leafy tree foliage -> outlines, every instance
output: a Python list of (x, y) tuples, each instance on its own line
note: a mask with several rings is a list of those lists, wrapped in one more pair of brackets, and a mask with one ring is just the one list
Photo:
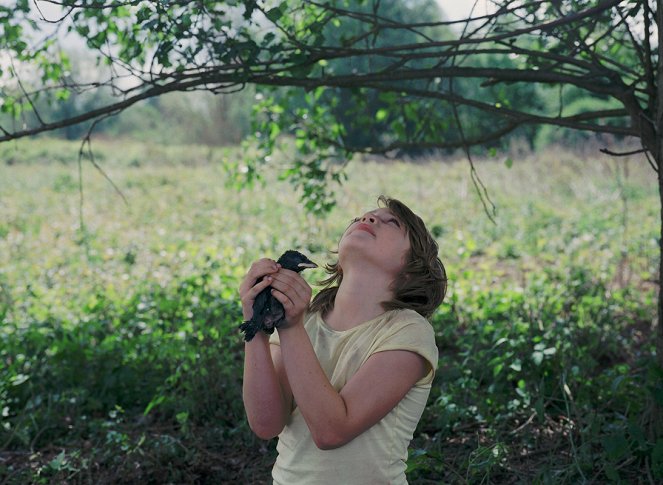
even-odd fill
[[(70, 62), (58, 48), (57, 37), (50, 33), (43, 42), (33, 41), (45, 22), (37, 22), (28, 2), (19, 2), (14, 9), (6, 8), (0, 21), (3, 31), (3, 51), (15, 61), (6, 74), (13, 79), (5, 82), (2, 111), (19, 116), (34, 107), (35, 98), (47, 96), (56, 103), (79, 91), (109, 90), (117, 98), (75, 115), (52, 120), (36, 116), (34, 125), (3, 130), (3, 141), (117, 113), (138, 101), (172, 91), (205, 90), (218, 93), (241, 89), (249, 83), (264, 87), (290, 87), (315, 93), (308, 101), (298, 94), (264, 95), (282, 107), (272, 111), (263, 103), (271, 134), (296, 133), (297, 119), (315, 141), (314, 151), (335, 148), (341, 156), (358, 151), (375, 153), (422, 148), (454, 148), (497, 140), (523, 125), (545, 123), (591, 131), (641, 137), (651, 146), (652, 139), (642, 120), (654, 119), (652, 93), (658, 59), (656, 33), (656, 4), (643, 1), (500, 2), (493, 13), (457, 22), (442, 22), (433, 1), (381, 2), (211, 2), (67, 1), (34, 2), (39, 14), (58, 30), (81, 38), (96, 55), (99, 68), (95, 79), (75, 79), (69, 76)], [(550, 87), (617, 101), (569, 115), (561, 99), (557, 105), (541, 101), (537, 89)], [(29, 84), (24, 74), (28, 61), (37, 66), (40, 77)], [(323, 108), (311, 110), (310, 101)], [(60, 7), (46, 12), (44, 5)]]

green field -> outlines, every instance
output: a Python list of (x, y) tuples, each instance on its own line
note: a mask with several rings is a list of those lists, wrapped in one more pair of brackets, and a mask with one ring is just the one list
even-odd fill
[[(82, 164), (83, 202), (81, 206), (77, 143), (41, 139), (0, 146), (0, 483), (261, 483), (267, 480), (275, 446), (252, 437), (245, 422), (241, 400), (242, 341), (237, 330), (240, 318), (236, 286), (252, 260), (263, 256), (276, 257), (287, 248), (301, 249), (319, 264), (329, 261), (337, 240), (351, 218), (372, 206), (381, 192), (403, 200), (422, 216), (437, 239), (450, 278), (448, 298), (433, 318), (441, 359), (429, 404), (412, 443), (408, 477), (412, 483), (654, 483), (663, 479), (663, 438), (654, 436), (649, 425), (655, 400), (663, 405), (663, 374), (654, 364), (653, 330), (658, 262), (659, 201), (654, 173), (643, 158), (619, 158), (555, 151), (515, 158), (510, 169), (497, 157), (476, 161), (477, 170), (497, 208), (494, 224), (489, 220), (473, 185), (467, 160), (453, 157), (406, 163), (399, 161), (356, 161), (349, 166), (349, 181), (335, 189), (339, 204), (325, 219), (303, 212), (296, 190), (267, 170), (264, 183), (241, 191), (229, 187), (223, 160), (239, 159), (240, 151), (193, 147), (167, 147), (100, 141), (94, 143), (95, 159), (126, 199), (87, 160)], [(305, 275), (312, 283), (324, 275), (318, 270)]]

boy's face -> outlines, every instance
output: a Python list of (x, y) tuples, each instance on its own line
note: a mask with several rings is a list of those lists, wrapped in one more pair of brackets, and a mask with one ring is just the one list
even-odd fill
[(370, 262), (377, 265), (393, 278), (399, 274), (405, 263), (405, 258), (410, 249), (410, 243), (404, 223), (400, 220), (387, 208), (378, 208), (354, 219), (343, 235), (339, 244), (339, 258), (341, 262), (348, 257), (359, 256), (363, 261)]

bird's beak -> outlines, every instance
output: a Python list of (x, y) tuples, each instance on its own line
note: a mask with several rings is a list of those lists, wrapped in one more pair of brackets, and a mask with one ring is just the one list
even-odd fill
[(299, 262), (298, 267), (303, 268), (314, 268), (318, 267), (318, 265), (314, 263), (310, 262), (311, 263), (307, 263), (303, 262), (305, 263), (300, 263)]

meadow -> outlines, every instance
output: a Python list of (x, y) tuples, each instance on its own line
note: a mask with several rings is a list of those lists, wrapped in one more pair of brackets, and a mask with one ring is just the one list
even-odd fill
[[(652, 483), (663, 481), (663, 441), (650, 428), (655, 401), (663, 405), (663, 372), (654, 363), (653, 328), (656, 310), (659, 203), (655, 174), (642, 157), (612, 159), (596, 152), (574, 153), (560, 149), (514, 157), (508, 167), (499, 155), (474, 161), (496, 207), (495, 222), (490, 221), (472, 183), (466, 159), (440, 156), (408, 163), (396, 160), (357, 160), (348, 167), (349, 180), (335, 189), (338, 205), (326, 218), (302, 211), (297, 192), (272, 169), (265, 171), (264, 183), (240, 190), (229, 186), (226, 162), (240, 158), (239, 149), (161, 146), (118, 141), (94, 141), (95, 160), (123, 195), (87, 160), (82, 160), (82, 198), (77, 159), (80, 143), (41, 139), (0, 145), (0, 484), (39, 483), (268, 483), (275, 443), (255, 439), (246, 425), (241, 400), (242, 342), (237, 328), (241, 320), (236, 287), (252, 260), (263, 256), (276, 257), (287, 248), (301, 249), (320, 265), (331, 260), (336, 241), (352, 217), (374, 206), (379, 193), (405, 200), (426, 222), (438, 241), (449, 278), (448, 298), (432, 319), (441, 356), (429, 403), (412, 442), (407, 474), (411, 483)], [(322, 269), (305, 274), (311, 284), (325, 276)]]

